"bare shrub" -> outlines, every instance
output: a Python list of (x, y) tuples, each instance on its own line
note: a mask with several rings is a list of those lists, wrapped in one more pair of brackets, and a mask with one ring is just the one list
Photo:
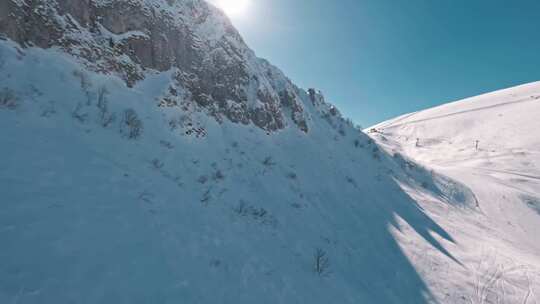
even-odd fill
[(357, 183), (354, 178), (350, 177), (351, 176), (346, 176), (346, 180), (347, 182), (355, 187), (359, 186), (357, 184)]
[(290, 172), (287, 174), (287, 178), (294, 180), (296, 180), (298, 176), (297, 175), (295, 172)]
[(129, 139), (137, 139), (142, 136), (143, 128), (143, 123), (138, 117), (137, 113), (132, 109), (128, 109), (124, 111), (122, 120), (120, 130), (123, 135)]
[(91, 89), (92, 85), (87, 73), (83, 71), (79, 70), (75, 70), (74, 72), (73, 70), (73, 76), (77, 78), (79, 80), (81, 88), (85, 95), (87, 99), (87, 105), (90, 105), (92, 101), (94, 95), (91, 91)]
[(158, 170), (163, 168), (164, 167), (164, 163), (158, 159), (156, 158), (152, 160), (151, 163), (153, 167), (153, 168)]
[(171, 131), (174, 131), (180, 128), (188, 129), (186, 135), (190, 135), (192, 131), (194, 128), (194, 126), (189, 116), (184, 114), (178, 117), (170, 119), (169, 122), (169, 127)]
[(297, 202), (294, 202), (290, 204), (291, 206), (292, 207), (296, 209), (300, 209), (302, 208), (302, 204), (301, 204)]
[(116, 117), (115, 113), (110, 113), (106, 112), (108, 113), (102, 113), (105, 114), (101, 116), (101, 123), (102, 127), (106, 128), (112, 124), (116, 119)]
[(200, 200), (204, 205), (208, 205), (212, 198), (211, 192), (211, 188), (207, 190), (206, 190), (203, 196)]
[(205, 175), (200, 176), (197, 180), (197, 182), (201, 184), (206, 184), (204, 183), (208, 182), (208, 177)]
[(160, 145), (168, 149), (174, 149), (174, 145), (170, 142), (165, 140), (160, 140)]
[(49, 117), (55, 114), (56, 114), (56, 110), (55, 103), (54, 101), (49, 101), (46, 105), (42, 107), (41, 116), (42, 117)]
[(84, 112), (83, 111), (84, 106), (80, 101), (76, 106), (72, 113), (72, 117), (76, 119), (81, 123), (85, 123), (88, 118), (88, 113)]
[(247, 210), (248, 206), (246, 202), (242, 200), (240, 200), (239, 205), (232, 209), (237, 213), (237, 214), (243, 216), (247, 215)]
[(268, 167), (275, 165), (275, 163), (272, 158), (272, 157), (269, 156), (267, 157), (263, 160), (263, 165), (267, 166)]
[(108, 89), (104, 86), (103, 86), (98, 89), (98, 98), (97, 107), (101, 109), (103, 109), (107, 108), (108, 104), (107, 106), (108, 101), (107, 100), (107, 95), (109, 94)]
[(277, 219), (265, 209), (261, 207), (257, 207), (253, 206), (242, 200), (240, 200), (239, 204), (233, 208), (233, 211), (240, 216), (250, 218), (255, 221), (259, 222), (260, 224), (267, 225), (275, 227), (277, 226)]
[(19, 104), (19, 100), (16, 94), (12, 89), (8, 88), (3, 88), (0, 92), (0, 108), (5, 108), (9, 110), (13, 110), (17, 108)]
[(91, 86), (91, 82), (89, 81), (87, 73), (86, 73), (83, 71), (79, 70), (75, 70), (74, 72), (73, 70), (73, 76), (77, 78), (80, 82), (80, 84), (81, 88), (85, 91), (89, 91), (89, 90)]
[(225, 175), (223, 174), (221, 170), (217, 169), (219, 170), (216, 170), (212, 176), (212, 179), (215, 181), (217, 181), (225, 179)]
[(338, 132), (341, 136), (345, 136), (346, 134), (344, 127), (341, 125), (339, 128)]
[(98, 89), (97, 102), (97, 107), (99, 111), (100, 121), (102, 127), (106, 128), (115, 121), (116, 117), (115, 113), (110, 113), (108, 107), (108, 100), (107, 96), (109, 93), (106, 87), (103, 86)]
[(374, 159), (379, 160), (381, 159), (380, 150), (379, 148), (375, 146), (372, 150), (372, 155)]
[(179, 128), (179, 123), (177, 119), (173, 118), (174, 119), (170, 119), (168, 123), (170, 131), (174, 131)]
[(210, 262), (210, 266), (214, 268), (216, 268), (220, 267), (222, 263), (221, 260), (217, 259), (212, 259)]
[(327, 252), (320, 248), (316, 248), (315, 250), (314, 257), (314, 269), (317, 274), (321, 276), (325, 276), (329, 274), (330, 272), (329, 267), (330, 269), (330, 263), (329, 258), (327, 254)]

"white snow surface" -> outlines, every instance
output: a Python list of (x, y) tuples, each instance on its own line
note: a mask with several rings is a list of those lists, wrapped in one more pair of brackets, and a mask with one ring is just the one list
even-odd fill
[(540, 303), (540, 297), (540, 118), (540, 82), (536, 82), (467, 99), (399, 117), (379, 124), (366, 131), (389, 153), (399, 153), (438, 173), (448, 176), (470, 188), (477, 202), (476, 211), (460, 215), (438, 209), (430, 204), (421, 204), (429, 215), (438, 219), (437, 223), (452, 235), (460, 248), (459, 252), (452, 252), (464, 265), (474, 279), (469, 303)]
[[(292, 126), (271, 134), (256, 127), (217, 121), (203, 111), (157, 107), (161, 96), (166, 93), (174, 71), (152, 74), (130, 89), (118, 77), (86, 71), (79, 61), (57, 49), (20, 48), (10, 41), (0, 41), (0, 261), (0, 303), (457, 303), (469, 303), (474, 284), (467, 252), (455, 238), (463, 228), (446, 224), (442, 216), (481, 218), (472, 194), (464, 185), (417, 165), (402, 157), (388, 155), (363, 133), (338, 116), (328, 115), (327, 103), (312, 103), (306, 93), (301, 96), (313, 123), (307, 134)], [(186, 115), (197, 116), (201, 133), (185, 134), (170, 126), (171, 117), (180, 119)], [(124, 118), (127, 109), (132, 109), (143, 128), (141, 137), (129, 139), (130, 130)], [(320, 274), (316, 273), (314, 254), (318, 248), (326, 252), (330, 266)], [(432, 215), (424, 204), (437, 210)], [(532, 281), (538, 273), (527, 272)], [(525, 290), (516, 286), (516, 294)]]
[[(163, 72), (150, 71), (132, 89), (114, 75), (104, 75), (87, 70), (81, 60), (58, 49), (21, 48), (8, 40), (0, 40), (0, 303), (236, 303), (540, 303), (539, 219), (540, 215), (539, 128), (540, 83), (494, 93), (402, 117), (378, 125), (372, 139), (345, 120), (321, 95), (298, 90), (298, 99), (310, 128), (305, 134), (290, 121), (283, 130), (268, 133), (255, 126), (219, 121), (194, 104), (188, 107), (158, 107), (178, 70)], [(294, 86), (279, 69), (254, 55), (218, 9), (210, 8), (214, 18), (203, 18), (193, 4), (202, 1), (132, 0), (146, 9), (154, 8), (194, 25), (195, 34), (212, 44), (226, 38), (242, 52), (249, 70), (263, 77), (261, 85), (275, 93)], [(117, 35), (102, 29), (103, 36), (118, 41), (148, 34), (137, 30)], [(314, 256), (318, 248), (325, 252), (330, 265), (317, 274)], [(93, 38), (77, 32), (78, 38), (92, 46)], [(140, 136), (135, 136), (130, 126), (142, 125)], [(253, 87), (248, 102), (258, 102)], [(112, 0), (94, 0), (105, 5)], [(136, 113), (128, 123), (127, 113)]]

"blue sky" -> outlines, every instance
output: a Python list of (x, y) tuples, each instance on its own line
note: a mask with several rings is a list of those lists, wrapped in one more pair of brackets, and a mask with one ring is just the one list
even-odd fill
[(247, 42), (260, 57), (266, 58), (279, 67), (300, 87), (315, 87), (323, 91), (329, 101), (337, 105), (346, 116), (365, 127), (395, 116), (459, 99), (540, 79), (540, 1), (462, 0), (252, 0), (246, 14), (233, 16), (232, 20)]

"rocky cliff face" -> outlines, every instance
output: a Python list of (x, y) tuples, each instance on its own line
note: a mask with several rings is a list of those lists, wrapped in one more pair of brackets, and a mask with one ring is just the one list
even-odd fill
[(305, 102), (310, 102), (308, 95), (297, 87), (276, 68), (256, 56), (248, 47), (223, 13), (203, 0), (0, 0), (0, 32), (25, 47), (59, 48), (80, 60), (89, 68), (99, 72), (116, 74), (124, 80), (128, 86), (132, 86), (150, 73), (173, 70), (174, 74), (169, 91), (159, 102), (159, 106), (170, 107), (196, 108), (207, 112), (218, 120), (227, 119), (235, 123), (253, 124), (267, 131), (276, 131), (292, 124), (305, 132), (309, 130), (308, 116), (305, 112)]

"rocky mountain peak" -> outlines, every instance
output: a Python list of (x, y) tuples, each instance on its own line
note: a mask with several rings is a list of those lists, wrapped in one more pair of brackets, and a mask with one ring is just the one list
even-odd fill
[(174, 70), (169, 91), (158, 104), (162, 106), (194, 106), (207, 112), (219, 121), (225, 118), (236, 123), (253, 124), (267, 131), (276, 131), (292, 124), (307, 133), (309, 128), (305, 105), (309, 100), (308, 95), (296, 86), (280, 71), (265, 60), (256, 57), (224, 14), (218, 9), (202, 0), (2, 0), (0, 4), (0, 32), (25, 47), (58, 48), (68, 53), (92, 70), (120, 76), (130, 87), (145, 78), (148, 74)]

